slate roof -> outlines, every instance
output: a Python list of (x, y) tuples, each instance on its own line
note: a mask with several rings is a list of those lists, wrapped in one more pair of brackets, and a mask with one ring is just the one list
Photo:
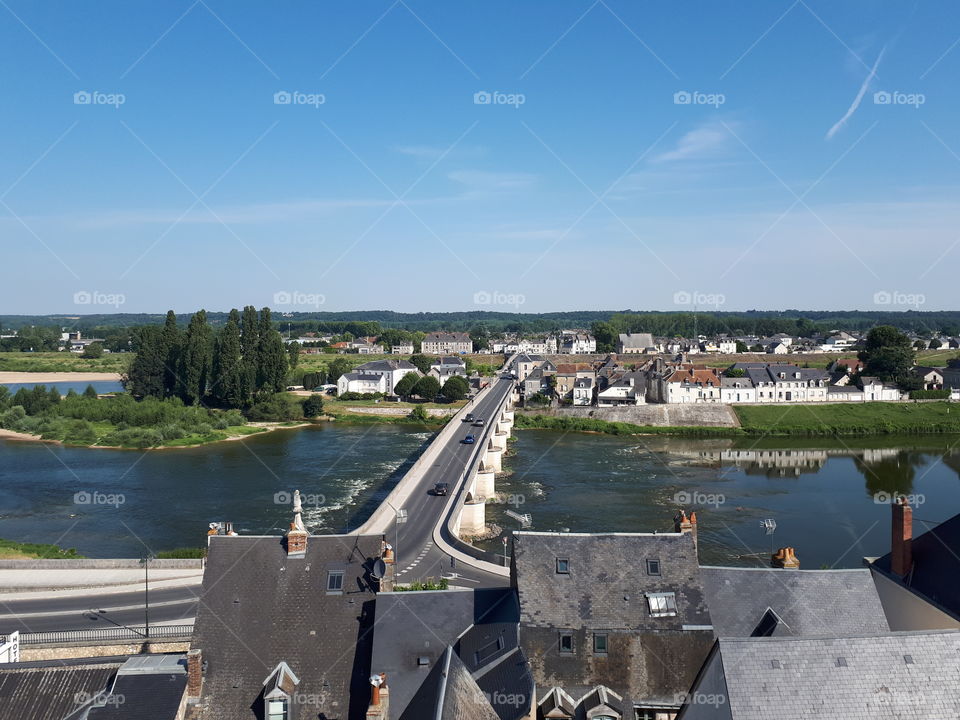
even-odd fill
[(379, 374), (372, 374), (366, 373), (353, 372), (347, 373), (341, 376), (345, 378), (349, 381), (359, 380), (368, 381), (379, 382), (383, 376)]
[[(321, 715), (329, 720), (364, 717), (369, 700), (370, 655), (374, 614), (374, 594), (369, 569), (380, 550), (380, 536), (309, 536), (305, 557), (288, 559), (282, 537), (211, 536), (192, 646), (201, 649), (208, 668), (205, 674), (200, 707), (200, 720), (238, 720), (257, 718), (264, 681), (280, 662), (286, 662), (301, 681), (296, 694), (311, 698), (310, 717)], [(326, 594), (328, 571), (344, 571), (342, 594)]]
[(111, 694), (114, 698), (122, 698), (123, 702), (112, 702), (108, 699), (104, 706), (91, 709), (86, 720), (175, 720), (188, 682), (184, 665), (177, 664), (177, 660), (185, 664), (184, 655), (174, 656), (161, 656), (161, 660), (175, 662), (159, 664), (154, 668), (145, 670), (134, 667), (129, 673), (126, 668), (131, 662), (135, 666), (142, 660), (155, 660), (155, 657), (132, 657), (118, 672)]
[(431, 332), (424, 337), (423, 342), (431, 343), (444, 342), (469, 342), (470, 338), (469, 334), (465, 332)]
[(836, 570), (790, 570), (763, 568), (718, 567), (701, 567), (701, 577), (715, 631), (719, 637), (751, 637), (769, 608), (780, 618), (772, 634), (798, 636), (828, 635), (837, 636), (865, 633), (885, 633), (890, 630), (870, 572), (866, 569)]
[[(439, 694), (438, 684), (442, 679), (433, 670), (444, 661), (444, 654), (449, 646), (487, 697), (493, 699), (521, 696), (532, 698), (533, 684), (518, 642), (519, 609), (514, 591), (509, 588), (491, 588), (471, 591), (457, 590), (434, 592), (385, 593), (378, 596), (371, 669), (374, 673), (386, 673), (390, 690), (391, 714), (399, 718), (405, 713), (415, 716)], [(494, 709), (501, 720), (514, 720), (524, 715), (524, 708), (499, 701)], [(426, 658), (427, 665), (418, 664), (418, 658)]]
[(405, 360), (377, 360), (366, 363), (360, 365), (355, 368), (356, 372), (370, 371), (385, 372), (401, 369), (413, 370), (417, 368), (411, 363)]
[[(914, 537), (912, 541), (913, 570), (904, 580), (890, 573), (890, 552), (874, 561), (873, 566), (895, 581), (906, 586), (956, 617), (960, 618), (960, 561), (956, 553), (960, 543), (960, 513), (938, 525), (932, 527), (914, 518)], [(926, 526), (926, 532), (916, 534)]]
[[(622, 695), (626, 706), (636, 703), (678, 704), (676, 698), (688, 690), (715, 639), (699, 573), (695, 544), (690, 534), (595, 534), (515, 532), (512, 576), (521, 605), (520, 640), (540, 695), (557, 686), (578, 697), (601, 684)], [(674, 593), (676, 615), (653, 616), (647, 593)], [(607, 652), (599, 654), (592, 651), (597, 634), (607, 635)], [(563, 652), (557, 643), (561, 635), (571, 635), (573, 651)], [(650, 575), (646, 560), (660, 560), (659, 575)], [(557, 572), (557, 558), (566, 560), (566, 572)]]
[(0, 665), (0, 720), (60, 720), (84, 707), (86, 699), (92, 699), (107, 689), (111, 680), (122, 663), (121, 661), (92, 664), (80, 662), (74, 664), (69, 660), (58, 660), (49, 665), (39, 667), (34, 663), (27, 665), (17, 663)]
[(742, 377), (733, 377), (721, 376), (721, 387), (730, 388), (753, 388), (754, 384), (752, 379), (746, 375)]
[(960, 649), (960, 631), (942, 631), (839, 638), (721, 638), (718, 642), (730, 711), (726, 716), (735, 720), (800, 720), (841, 717), (847, 720), (875, 720), (879, 718), (898, 718), (914, 720), (937, 720), (960, 717), (960, 694), (956, 690)]
[[(430, 720), (434, 718), (441, 720), (499, 720), (498, 716), (469, 672), (452, 648), (447, 647), (441, 659), (431, 671), (426, 682), (403, 714), (399, 716), (400, 720)], [(394, 704), (391, 696), (391, 716), (393, 716)]]
[(652, 334), (648, 333), (633, 333), (627, 334), (621, 333), (619, 336), (619, 341), (624, 348), (638, 348), (645, 349), (654, 345)]

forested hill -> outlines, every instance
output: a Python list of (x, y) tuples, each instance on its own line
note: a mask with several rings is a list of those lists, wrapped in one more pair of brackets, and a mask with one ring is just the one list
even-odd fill
[[(591, 328), (597, 323), (610, 323), (617, 331), (639, 331), (668, 336), (688, 336), (696, 332), (707, 334), (725, 333), (766, 335), (781, 332), (800, 335), (839, 329), (860, 330), (883, 324), (922, 334), (938, 332), (953, 336), (960, 335), (960, 311), (898, 312), (882, 310), (856, 311), (753, 311), (739, 312), (589, 311), (534, 313), (478, 311), (458, 312), (402, 313), (384, 310), (331, 312), (284, 312), (282, 307), (275, 307), (273, 318), (279, 330), (297, 332), (312, 330), (342, 332), (347, 325), (368, 329), (370, 335), (388, 327), (413, 331), (451, 330), (468, 331), (481, 325), (489, 333), (505, 331), (527, 333), (545, 332), (565, 328)], [(0, 328), (10, 331), (29, 326), (59, 326), (89, 331), (107, 328), (125, 328), (164, 323), (164, 313), (148, 314), (117, 313), (81, 315), (0, 315)], [(207, 316), (212, 325), (219, 326), (226, 322), (228, 312), (208, 311)], [(180, 314), (180, 322), (186, 322), (190, 313)]]

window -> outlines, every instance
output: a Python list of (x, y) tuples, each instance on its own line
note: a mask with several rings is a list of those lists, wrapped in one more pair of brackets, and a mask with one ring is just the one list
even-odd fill
[(556, 558), (556, 572), (559, 574), (569, 574), (569, 558)]
[(659, 559), (648, 559), (646, 562), (646, 570), (648, 575), (655, 576), (661, 576), (661, 568)]
[(672, 592), (668, 593), (651, 593), (647, 594), (648, 604), (651, 616), (658, 617), (674, 616), (677, 614), (676, 609), (675, 594)]
[(288, 720), (287, 701), (283, 699), (278, 700), (269, 700), (267, 703), (267, 720)]
[(573, 635), (569, 632), (561, 632), (559, 638), (559, 651), (563, 654), (571, 654), (574, 652)]
[(593, 645), (594, 653), (599, 654), (606, 654), (608, 646), (608, 637), (606, 633), (595, 633), (593, 637)]
[(343, 588), (344, 572), (340, 571), (329, 571), (327, 579), (327, 592), (342, 592)]

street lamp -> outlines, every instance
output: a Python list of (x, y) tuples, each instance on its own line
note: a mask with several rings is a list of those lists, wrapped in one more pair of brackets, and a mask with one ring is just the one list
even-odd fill
[(145, 574), (145, 637), (149, 638), (150, 634), (149, 623), (149, 576), (148, 572), (149, 568), (149, 561), (156, 558), (151, 554), (146, 552), (140, 559), (140, 563), (144, 566)]

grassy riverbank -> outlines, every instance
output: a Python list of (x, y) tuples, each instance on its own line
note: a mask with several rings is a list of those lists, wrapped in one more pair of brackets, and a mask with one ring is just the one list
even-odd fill
[(34, 353), (12, 352), (0, 352), (0, 371), (40, 373), (57, 372), (85, 372), (122, 373), (126, 372), (133, 357), (133, 353), (107, 353), (96, 359), (84, 359), (79, 353), (65, 352), (40, 352)]
[(851, 435), (924, 434), (960, 433), (960, 405), (941, 402), (904, 403), (879, 403), (778, 406), (734, 406), (744, 432), (753, 435)]
[(0, 559), (7, 560), (34, 559), (78, 559), (83, 557), (72, 548), (64, 549), (51, 544), (25, 543), (0, 539)]
[(652, 426), (587, 418), (516, 413), (515, 428), (525, 428), (627, 435), (651, 434), (694, 437), (825, 436), (853, 436), (933, 434), (960, 433), (960, 405), (943, 402), (919, 403), (881, 403), (775, 406), (733, 406), (742, 427), (682, 426)]

